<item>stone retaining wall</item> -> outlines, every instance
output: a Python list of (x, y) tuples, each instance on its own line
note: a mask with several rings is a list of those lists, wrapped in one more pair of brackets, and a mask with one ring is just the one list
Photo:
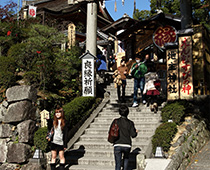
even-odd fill
[(34, 134), (36, 129), (36, 115), (37, 109), (35, 104), (37, 97), (37, 93), (36, 89), (31, 86), (15, 86), (7, 89), (6, 94), (6, 99), (0, 105), (0, 164), (0, 170), (6, 170), (4, 169), (12, 170), (16, 169), (19, 164), (27, 163), (32, 156), (32, 152), (31, 147), (33, 143)]
[(172, 159), (171, 161), (165, 170), (185, 170), (185, 169), (190, 162), (193, 155), (196, 153), (209, 141), (210, 137), (210, 133), (204, 120), (200, 121), (199, 121), (196, 119), (192, 118), (192, 119), (183, 132), (175, 143), (173, 144), (171, 149), (175, 148), (174, 149), (174, 152), (170, 158)]

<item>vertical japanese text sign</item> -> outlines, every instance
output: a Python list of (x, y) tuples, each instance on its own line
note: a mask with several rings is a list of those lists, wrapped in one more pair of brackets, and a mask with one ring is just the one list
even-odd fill
[(190, 36), (181, 36), (183, 37), (179, 37), (179, 67), (180, 73), (179, 71), (180, 83), (180, 99), (189, 99), (193, 98), (193, 84), (192, 59), (192, 37)]
[(178, 63), (178, 50), (177, 48), (175, 49), (168, 49), (166, 50), (167, 64), (167, 98), (168, 100), (172, 100), (179, 99), (179, 91), (178, 70), (179, 72)]
[(79, 58), (82, 59), (82, 96), (90, 96), (94, 97), (95, 95), (95, 71), (94, 60), (97, 58), (88, 51)]

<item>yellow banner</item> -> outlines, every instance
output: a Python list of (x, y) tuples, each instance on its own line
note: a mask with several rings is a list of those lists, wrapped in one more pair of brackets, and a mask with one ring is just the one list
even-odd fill
[(179, 99), (179, 89), (178, 72), (178, 49), (169, 49), (166, 51), (167, 63), (167, 98), (168, 100), (172, 100)]

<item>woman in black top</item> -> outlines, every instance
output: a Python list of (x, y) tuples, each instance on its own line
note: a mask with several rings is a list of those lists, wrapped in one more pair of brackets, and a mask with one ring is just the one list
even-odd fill
[[(115, 170), (121, 170), (122, 154), (123, 156), (124, 163), (123, 168), (123, 170), (127, 170), (128, 168), (128, 166), (129, 156), (132, 144), (131, 138), (132, 138), (136, 137), (138, 132), (135, 127), (133, 121), (129, 120), (127, 117), (129, 113), (129, 110), (127, 106), (125, 105), (121, 105), (119, 109), (119, 113), (121, 116), (118, 120), (117, 118), (117, 123), (119, 127), (119, 137), (114, 143), (114, 147), (115, 165)], [(111, 127), (114, 122), (115, 121), (113, 121), (110, 127)]]
[[(51, 139), (51, 149), (52, 157), (50, 167), (51, 165), (51, 170), (55, 170), (57, 153), (58, 152), (60, 160), (60, 170), (64, 170), (65, 162), (64, 151), (67, 147), (67, 137), (69, 126), (69, 122), (68, 124), (64, 117), (64, 113), (63, 109), (59, 106), (56, 107), (58, 108), (56, 108), (53, 120), (48, 117), (47, 119), (46, 117), (48, 124), (48, 128), (49, 132), (53, 127), (53, 135)], [(46, 138), (49, 140), (50, 140), (48, 137)]]

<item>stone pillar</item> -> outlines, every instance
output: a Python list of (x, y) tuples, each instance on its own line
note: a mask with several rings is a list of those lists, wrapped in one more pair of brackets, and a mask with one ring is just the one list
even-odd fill
[(97, 34), (96, 36), (97, 32), (97, 6), (96, 2), (91, 2), (87, 3), (87, 18), (86, 35), (86, 51), (88, 50), (92, 55), (96, 56), (96, 44), (97, 46), (96, 42)]

